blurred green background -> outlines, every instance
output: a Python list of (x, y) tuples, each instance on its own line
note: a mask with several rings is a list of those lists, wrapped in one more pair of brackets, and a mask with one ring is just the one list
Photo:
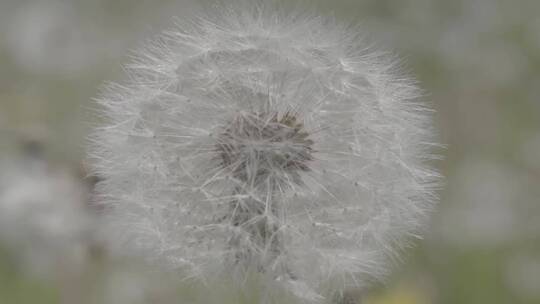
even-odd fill
[[(446, 178), (441, 202), (425, 237), (398, 268), (387, 285), (376, 287), (363, 301), (368, 304), (477, 304), (540, 303), (540, 0), (320, 0), (313, 1), (321, 12), (361, 24), (372, 39), (387, 49), (395, 50), (404, 60), (407, 71), (418, 79), (425, 93), (424, 99), (436, 109), (436, 122), (442, 142), (446, 144), (443, 161), (436, 163)], [(83, 171), (84, 139), (93, 120), (90, 110), (102, 82), (122, 79), (122, 64), (129, 60), (130, 51), (147, 38), (172, 24), (172, 17), (188, 17), (209, 1), (165, 0), (142, 1), (122, 0), (1, 0), (0, 8), (0, 155), (17, 155), (19, 142), (29, 139), (37, 140), (44, 145), (48, 161), (58, 166)], [(95, 253), (83, 270), (66, 281), (63, 277), (46, 278), (27, 274), (16, 263), (16, 254), (0, 249), (0, 303), (179, 303), (165, 300), (173, 289), (146, 278), (137, 279), (132, 264), (108, 260)], [(123, 292), (137, 291), (140, 296), (109, 296), (110, 281)]]

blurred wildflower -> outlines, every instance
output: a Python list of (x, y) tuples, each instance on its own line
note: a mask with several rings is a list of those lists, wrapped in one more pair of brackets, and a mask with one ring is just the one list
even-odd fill
[(6, 33), (7, 48), (16, 63), (25, 69), (32, 72), (63, 73), (71, 73), (80, 71), (96, 62), (95, 55), (97, 51), (95, 44), (89, 41), (96, 40), (93, 33), (82, 31), (79, 18), (69, 4), (62, 1), (52, 0), (34, 1), (25, 3), (14, 9), (11, 15), (6, 16), (11, 22)]
[(56, 273), (60, 266), (65, 270), (79, 266), (84, 260), (88, 243), (92, 219), (84, 204), (87, 199), (88, 189), (69, 172), (54, 168), (43, 158), (43, 152), (41, 144), (36, 141), (28, 141), (24, 146), (24, 150), (20, 159), (1, 159), (0, 166), (0, 246), (5, 247), (14, 253), (21, 261), (26, 270), (34, 274), (46, 276)]
[(326, 287), (331, 292), (349, 287), (362, 287), (386, 275), (388, 258), (396, 258), (409, 238), (417, 236), (436, 198), (433, 192), (439, 176), (424, 163), (432, 158), (430, 110), (417, 101), (418, 91), (413, 82), (398, 73), (393, 57), (369, 50), (356, 29), (305, 13), (284, 12), (271, 5), (240, 2), (240, 6), (220, 9), (220, 13), (184, 24), (148, 44), (128, 68), (129, 84), (110, 84), (99, 101), (106, 123), (93, 133), (90, 153), (96, 174), (105, 179), (97, 185), (97, 200), (107, 208), (104, 233), (115, 248), (140, 253), (148, 259), (178, 270), (186, 278), (209, 280), (227, 274), (243, 282), (253, 273), (263, 274), (300, 297), (313, 301), (322, 299)]

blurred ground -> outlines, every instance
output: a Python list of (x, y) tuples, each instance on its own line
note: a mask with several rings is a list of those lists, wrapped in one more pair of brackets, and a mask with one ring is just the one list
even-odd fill
[[(379, 288), (365, 299), (368, 304), (540, 303), (540, 2), (536, 0), (319, 0), (320, 10), (335, 11), (337, 17), (360, 22), (373, 39), (402, 56), (408, 71), (417, 77), (426, 94), (425, 98), (437, 109), (436, 117), (441, 139), (449, 147), (443, 152), (445, 159), (437, 164), (446, 177), (446, 188), (441, 193), (442, 201), (427, 235), (388, 284)], [(162, 0), (147, 1), (111, 0), (80, 1), (44, 0), (2, 0), (0, 6), (0, 156), (20, 156), (20, 142), (34, 140), (43, 144), (44, 158), (56, 168), (65, 168), (75, 176), (81, 176), (81, 162), (84, 157), (84, 138), (93, 119), (89, 110), (101, 83), (121, 78), (122, 66), (129, 58), (128, 50), (137, 47), (139, 42), (171, 24), (171, 16), (187, 16), (202, 2)], [(94, 257), (81, 271), (55, 272), (59, 277), (47, 278), (30, 275), (17, 266), (17, 254), (3, 249), (0, 253), (0, 303), (148, 303), (168, 303), (162, 298), (172, 293), (168, 288), (130, 274), (128, 266)]]

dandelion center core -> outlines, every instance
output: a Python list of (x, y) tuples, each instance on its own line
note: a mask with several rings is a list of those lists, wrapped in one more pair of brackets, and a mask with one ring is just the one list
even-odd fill
[(243, 181), (261, 181), (273, 175), (297, 175), (299, 171), (309, 171), (309, 163), (313, 158), (313, 142), (309, 137), (309, 133), (305, 130), (304, 125), (291, 110), (281, 115), (276, 112), (247, 112), (240, 113), (232, 119), (218, 139), (217, 148), (223, 168), (230, 169), (233, 176)]

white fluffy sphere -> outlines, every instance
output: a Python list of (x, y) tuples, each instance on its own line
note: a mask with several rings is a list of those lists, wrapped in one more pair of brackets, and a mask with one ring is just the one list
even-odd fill
[(432, 158), (430, 110), (418, 102), (418, 90), (411, 80), (399, 74), (392, 59), (367, 47), (354, 29), (331, 20), (308, 14), (285, 12), (262, 5), (224, 7), (213, 15), (180, 25), (148, 44), (128, 67), (128, 84), (110, 84), (99, 101), (106, 124), (96, 129), (90, 144), (95, 173), (104, 179), (96, 188), (107, 213), (106, 234), (114, 244), (178, 270), (183, 276), (207, 279), (226, 273), (241, 279), (252, 272), (264, 273), (301, 297), (317, 299), (323, 286), (363, 286), (385, 275), (389, 258), (393, 258), (411, 237), (416, 237), (436, 198), (433, 191), (439, 176), (424, 162)]

